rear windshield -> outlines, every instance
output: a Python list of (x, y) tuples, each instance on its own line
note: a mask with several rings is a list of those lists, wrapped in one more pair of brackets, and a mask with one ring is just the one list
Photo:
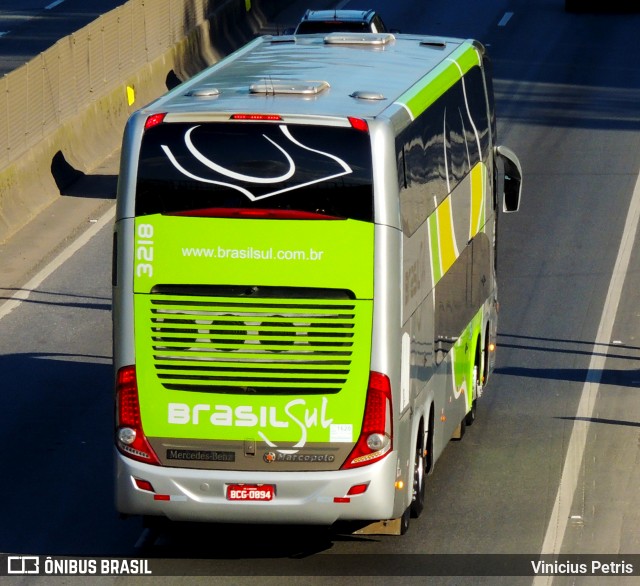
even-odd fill
[(371, 148), (368, 134), (351, 128), (251, 122), (197, 123), (164, 123), (147, 130), (142, 140), (137, 181), (136, 215), (165, 214), (220, 208), (293, 210), (373, 222), (373, 201)]
[(331, 32), (372, 32), (372, 28), (367, 22), (357, 21), (304, 21), (299, 24), (296, 30), (296, 34), (330, 33)]

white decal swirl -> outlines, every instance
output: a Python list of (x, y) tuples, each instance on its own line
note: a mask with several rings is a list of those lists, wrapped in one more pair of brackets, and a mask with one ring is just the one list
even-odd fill
[[(316, 179), (287, 187), (257, 196), (247, 189), (237, 184), (211, 179), (194, 174), (183, 167), (165, 144), (160, 146), (171, 163), (179, 172), (193, 180), (204, 183), (218, 185), (239, 191), (252, 201), (256, 201), (325, 181), (333, 179), (352, 173), (352, 169), (346, 162), (335, 155), (306, 146), (293, 137), (286, 125), (280, 125), (279, 127), (284, 136), (292, 143), (298, 147), (335, 161), (343, 171)], [(268, 184), (286, 181), (295, 175), (296, 167), (293, 159), (287, 151), (272, 139), (265, 135), (262, 136), (276, 147), (285, 157), (289, 164), (289, 170), (281, 176), (269, 178), (260, 178), (231, 171), (204, 156), (195, 146), (191, 138), (192, 133), (199, 125), (190, 128), (185, 135), (185, 145), (194, 158), (211, 170), (229, 178), (248, 183), (261, 184)]]

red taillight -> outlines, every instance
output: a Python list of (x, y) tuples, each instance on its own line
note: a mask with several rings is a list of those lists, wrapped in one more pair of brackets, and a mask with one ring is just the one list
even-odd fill
[(141, 419), (135, 366), (125, 366), (118, 371), (116, 385), (116, 445), (122, 454), (138, 461), (156, 465), (161, 465), (144, 434)]
[(118, 426), (137, 427), (141, 426), (137, 387), (137, 382), (135, 368), (134, 366), (128, 366), (119, 370), (117, 380), (117, 385), (116, 389), (118, 401)]
[(343, 465), (342, 470), (367, 465), (380, 460), (392, 450), (392, 401), (390, 381), (386, 375), (372, 371), (370, 375), (361, 433), (355, 446)]
[(149, 116), (145, 122), (144, 129), (147, 130), (162, 123), (166, 117), (166, 113), (160, 113)]
[(368, 124), (366, 120), (358, 118), (352, 117), (347, 117), (353, 129), (363, 132), (368, 132)]

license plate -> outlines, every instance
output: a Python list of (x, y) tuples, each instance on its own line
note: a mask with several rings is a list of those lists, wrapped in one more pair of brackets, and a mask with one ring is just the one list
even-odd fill
[(239, 484), (227, 485), (226, 499), (233, 501), (270, 501), (274, 498), (275, 492), (275, 485), (259, 485)]

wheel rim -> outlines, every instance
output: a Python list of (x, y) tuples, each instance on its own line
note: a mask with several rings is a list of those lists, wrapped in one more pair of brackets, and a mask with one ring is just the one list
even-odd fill
[(424, 459), (417, 450), (414, 467), (413, 494), (412, 502), (417, 502), (421, 496), (424, 479)]
[(416, 449), (414, 464), (414, 470), (412, 488), (412, 498), (410, 508), (412, 517), (417, 518), (421, 515), (424, 507), (425, 493), (425, 460), (423, 451), (419, 448)]

